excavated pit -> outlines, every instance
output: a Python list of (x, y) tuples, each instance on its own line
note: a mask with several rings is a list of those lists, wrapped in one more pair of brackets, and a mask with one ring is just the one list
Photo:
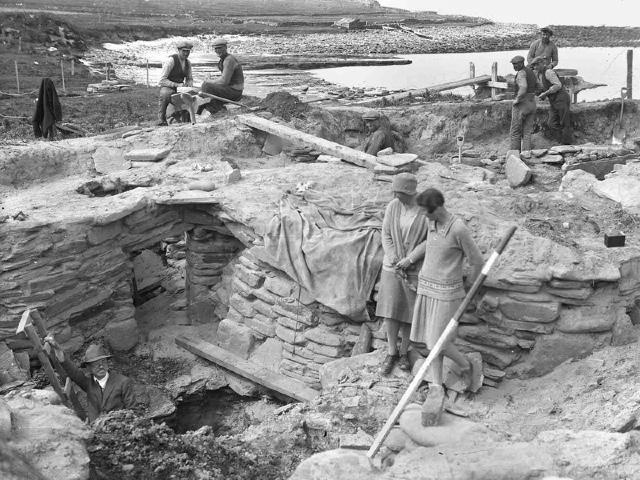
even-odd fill
[[(88, 342), (100, 341), (118, 356), (133, 356), (124, 373), (140, 381), (138, 395), (146, 402), (149, 418), (168, 421), (178, 434), (210, 425), (216, 435), (238, 435), (266, 420), (284, 400), (264, 399), (264, 389), (174, 345), (176, 335), (194, 335), (314, 389), (335, 393), (346, 400), (323, 405), (319, 413), (335, 411), (348, 426), (363, 425), (374, 435), (382, 408), (378, 403), (401, 392), (408, 378), (397, 371), (391, 380), (376, 380), (366, 389), (352, 379), (342, 388), (326, 364), (347, 361), (365, 326), (371, 333), (371, 349), (383, 352), (387, 338), (380, 320), (353, 319), (319, 302), (309, 290), (258, 254), (280, 211), (283, 192), (294, 192), (301, 184), (348, 199), (352, 207), (373, 199), (383, 204), (391, 198), (388, 183), (375, 181), (370, 172), (347, 164), (296, 164), (283, 155), (265, 156), (261, 152), (268, 138), (226, 117), (217, 122), (138, 133), (127, 138), (105, 136), (65, 142), (63, 148), (50, 149), (42, 143), (23, 148), (13, 147), (0, 158), (0, 167), (15, 190), (2, 198), (4, 212), (23, 211), (26, 220), (0, 224), (0, 317), (0, 340), (16, 353), (29, 351), (29, 343), (13, 333), (24, 308), (38, 308), (67, 351), (80, 353)], [(637, 210), (594, 193), (603, 181), (572, 172), (572, 182), (565, 182), (559, 166), (535, 164), (532, 184), (513, 190), (505, 184), (499, 159), (505, 154), (508, 105), (481, 103), (385, 108), (390, 123), (407, 148), (428, 162), (417, 172), (421, 185), (438, 185), (452, 209), (465, 217), (485, 255), (510, 223), (520, 227), (504, 261), (491, 276), (458, 330), (462, 349), (483, 354), (486, 391), (498, 386), (505, 378), (535, 378), (606, 347), (628, 345), (638, 340), (634, 327), (640, 322), (640, 255), (635, 239)], [(364, 138), (359, 110), (310, 108), (303, 119), (291, 116), (291, 126), (354, 147)], [(115, 148), (123, 152), (148, 146), (172, 151), (165, 160), (93, 177), (93, 156), (100, 148)], [(614, 106), (576, 105), (575, 118), (579, 137), (601, 143), (608, 137), (605, 126), (619, 109)], [(315, 448), (337, 445), (330, 421), (312, 416), (303, 422), (302, 443), (310, 454)], [(469, 149), (479, 154), (453, 169), (449, 166), (455, 135), (464, 130)], [(624, 228), (629, 242), (623, 250), (602, 247), (602, 232)], [(597, 161), (631, 154), (633, 141), (624, 146), (592, 148)], [(244, 177), (236, 184), (224, 183), (232, 159)], [(193, 183), (205, 180), (217, 183), (212, 193), (189, 189)], [(635, 102), (629, 107), (628, 136), (635, 135)], [(535, 148), (546, 148), (543, 134), (536, 135)], [(376, 289), (368, 302), (369, 312), (375, 308)], [(51, 178), (51, 184), (33, 182), (39, 176)], [(543, 108), (536, 118), (539, 127), (546, 115)], [(370, 364), (362, 368), (363, 375), (374, 374)]]

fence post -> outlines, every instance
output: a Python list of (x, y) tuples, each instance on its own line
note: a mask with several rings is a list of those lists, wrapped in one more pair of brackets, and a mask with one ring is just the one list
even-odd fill
[(73, 58), (71, 60), (71, 75), (74, 76), (75, 74), (75, 62)]
[(61, 58), (60, 64), (61, 68), (62, 80), (62, 86), (63, 92), (67, 93), (66, 92), (65, 80), (64, 71), (64, 66), (63, 62), (64, 62)]
[(15, 62), (15, 71), (16, 77), (17, 89), (18, 95), (20, 92), (20, 86), (19, 77), (17, 59)]
[[(497, 74), (498, 66), (497, 62), (493, 62), (491, 72), (491, 78), (492, 82), (497, 82), (498, 76)], [(497, 96), (497, 88), (493, 87), (491, 89), (491, 98), (495, 100)]]
[(473, 62), (470, 62), (470, 78), (474, 78), (476, 76), (475, 73), (475, 66)]

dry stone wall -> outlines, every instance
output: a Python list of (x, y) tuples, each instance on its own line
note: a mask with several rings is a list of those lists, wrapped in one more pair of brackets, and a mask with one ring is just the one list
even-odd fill
[(24, 224), (18, 222), (4, 225), (0, 233), (0, 342), (4, 341), (13, 351), (30, 348), (25, 336), (14, 334), (22, 314), (28, 308), (36, 308), (43, 314), (48, 328), (55, 333), (63, 345), (72, 352), (78, 350), (86, 341), (101, 337), (114, 349), (129, 350), (138, 342), (138, 334), (132, 297), (133, 267), (131, 253), (159, 243), (163, 238), (172, 237), (192, 228), (190, 224), (184, 222), (180, 212), (159, 206), (140, 204), (139, 209), (133, 212), (125, 211), (121, 218), (111, 218), (109, 223), (99, 225), (79, 224)]

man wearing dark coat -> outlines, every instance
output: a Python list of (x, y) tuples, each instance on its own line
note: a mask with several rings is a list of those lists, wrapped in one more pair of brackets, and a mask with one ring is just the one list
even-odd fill
[(93, 344), (88, 347), (81, 365), (89, 370), (89, 376), (85, 373), (66, 357), (62, 347), (54, 338), (53, 334), (48, 334), (45, 340), (53, 349), (62, 366), (72, 381), (78, 385), (87, 395), (88, 411), (88, 418), (91, 423), (101, 414), (123, 409), (138, 409), (139, 407), (133, 391), (133, 385), (129, 378), (116, 372), (109, 370), (108, 361), (110, 357), (102, 346)]
[[(201, 92), (210, 94), (233, 101), (237, 101), (241, 99), (244, 87), (244, 75), (242, 66), (235, 56), (227, 52), (228, 44), (227, 39), (221, 38), (216, 38), (212, 43), (215, 52), (219, 59), (218, 65), (221, 75), (217, 80), (206, 80), (202, 83)], [(208, 105), (204, 105), (199, 109), (198, 114), (202, 113), (205, 108), (211, 113), (215, 113), (219, 111), (223, 108), (223, 102), (213, 99)]]

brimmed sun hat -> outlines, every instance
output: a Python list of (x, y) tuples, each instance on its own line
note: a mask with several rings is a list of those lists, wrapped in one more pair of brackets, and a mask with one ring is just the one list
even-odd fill
[(394, 176), (392, 183), (392, 191), (397, 192), (404, 193), (410, 195), (415, 195), (417, 192), (417, 187), (418, 181), (416, 176), (412, 174), (408, 173), (401, 173)]
[(529, 65), (529, 66), (533, 66), (537, 64), (544, 64), (545, 62), (545, 58), (542, 56), (538, 56), (534, 58)]
[(112, 357), (112, 355), (107, 354), (106, 350), (102, 346), (95, 344), (91, 344), (87, 349), (85, 353), (84, 359), (81, 365), (83, 367), (90, 363), (103, 359)]

